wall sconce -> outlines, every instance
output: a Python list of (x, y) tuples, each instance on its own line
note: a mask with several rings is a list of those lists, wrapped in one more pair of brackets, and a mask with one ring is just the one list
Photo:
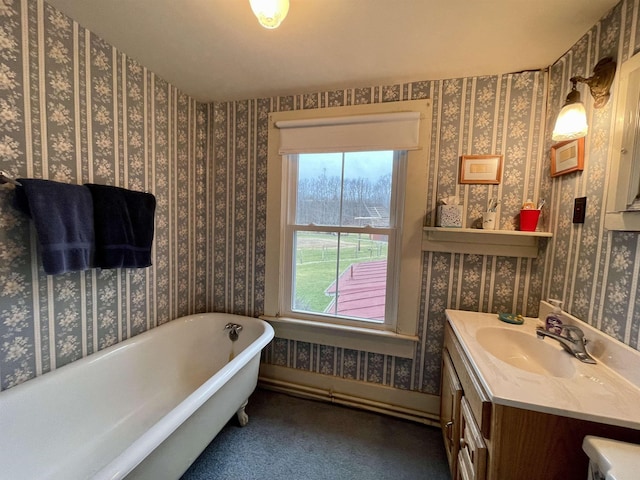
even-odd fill
[(585, 108), (581, 101), (579, 91), (575, 88), (578, 82), (585, 83), (588, 85), (592, 96), (594, 100), (594, 108), (601, 108), (605, 106), (610, 96), (610, 88), (615, 75), (616, 63), (611, 57), (607, 57), (600, 60), (594, 68), (594, 73), (592, 77), (586, 78), (579, 76), (571, 77), (572, 88), (567, 97), (565, 103), (558, 116), (555, 125), (552, 135), (552, 140), (557, 141), (562, 141), (576, 139), (586, 136), (588, 128)]
[(288, 14), (289, 6), (289, 0), (249, 0), (253, 12), (262, 26), (268, 29), (274, 29), (278, 27)]

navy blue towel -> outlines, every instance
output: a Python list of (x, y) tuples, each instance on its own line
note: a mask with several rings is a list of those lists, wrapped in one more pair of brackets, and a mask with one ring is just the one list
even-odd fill
[(14, 206), (32, 218), (35, 226), (40, 246), (42, 261), (45, 272), (50, 275), (82, 270), (91, 268), (94, 239), (94, 232), (92, 198), (89, 189), (83, 186), (38, 179), (17, 179), (21, 185), (15, 188)]
[(85, 184), (91, 193), (93, 200), (93, 210), (95, 233), (95, 255), (94, 266), (105, 269), (118, 268), (143, 268), (151, 265), (151, 251), (154, 232), (154, 218), (156, 203), (155, 197), (151, 194), (129, 190), (117, 187), (93, 184)]

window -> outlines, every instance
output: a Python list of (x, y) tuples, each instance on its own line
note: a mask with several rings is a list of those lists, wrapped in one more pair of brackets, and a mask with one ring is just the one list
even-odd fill
[(265, 318), (272, 323), (278, 337), (410, 357), (415, 350), (422, 268), (421, 240), (425, 214), (431, 113), (429, 100), (275, 113), (270, 116), (267, 188), (267, 227), (265, 301)]
[(373, 324), (391, 323), (394, 315), (396, 284), (395, 266), (397, 262), (402, 203), (396, 200), (398, 178), (404, 178), (405, 152), (384, 151), (289, 155), (287, 159), (289, 184), (288, 188), (287, 223), (284, 242), (285, 267), (283, 273), (286, 285), (281, 313), (287, 316), (298, 315), (325, 321), (364, 321)]

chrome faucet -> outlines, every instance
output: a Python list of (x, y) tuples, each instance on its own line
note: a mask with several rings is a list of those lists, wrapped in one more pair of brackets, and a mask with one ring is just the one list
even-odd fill
[(585, 347), (587, 342), (582, 331), (579, 327), (571, 325), (560, 325), (559, 327), (561, 330), (559, 335), (548, 331), (541, 327), (536, 328), (536, 334), (538, 338), (544, 340), (545, 337), (549, 337), (558, 341), (565, 350), (584, 363), (597, 364), (596, 360), (590, 356)]
[(239, 337), (239, 332), (243, 329), (242, 325), (234, 323), (227, 323), (225, 326), (224, 331), (229, 330), (229, 337), (231, 341), (235, 342)]

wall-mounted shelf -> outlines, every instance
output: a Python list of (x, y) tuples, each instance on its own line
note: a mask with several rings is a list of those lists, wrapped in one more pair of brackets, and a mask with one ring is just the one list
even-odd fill
[(528, 232), (522, 231), (488, 230), (464, 228), (423, 227), (422, 251), (427, 251), (504, 256), (535, 258), (538, 256), (539, 238), (552, 238), (552, 233), (546, 232)]

